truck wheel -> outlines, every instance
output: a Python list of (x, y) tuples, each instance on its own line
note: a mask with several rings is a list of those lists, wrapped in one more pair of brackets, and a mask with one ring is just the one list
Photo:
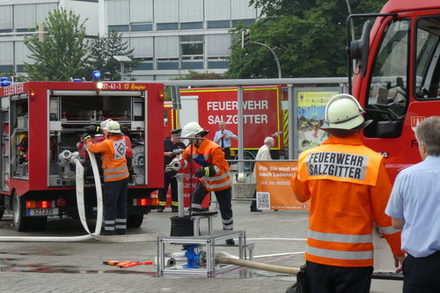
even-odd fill
[(127, 219), (127, 227), (130, 228), (139, 228), (142, 224), (144, 216), (143, 214), (128, 214)]
[(25, 217), (24, 212), (24, 208), (22, 199), (18, 196), (14, 194), (13, 195), (13, 225), (15, 229), (16, 230), (20, 232), (21, 232), (29, 230), (31, 222), (29, 217)]

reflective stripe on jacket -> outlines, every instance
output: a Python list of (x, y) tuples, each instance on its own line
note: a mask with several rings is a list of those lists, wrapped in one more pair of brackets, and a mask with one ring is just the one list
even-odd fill
[(187, 161), (191, 159), (202, 167), (206, 167), (211, 165), (214, 166), (215, 171), (215, 175), (211, 177), (206, 176), (200, 179), (205, 187), (207, 191), (217, 191), (224, 190), (231, 187), (231, 180), (229, 170), (229, 165), (225, 158), (224, 153), (218, 144), (208, 139), (204, 139), (198, 148), (194, 146), (189, 145), (184, 151), (183, 156)]
[(125, 157), (127, 148), (126, 141), (125, 137), (121, 136), (110, 136), (109, 138), (99, 143), (95, 143), (91, 140), (87, 141), (87, 147), (91, 152), (96, 153), (101, 153), (102, 166), (103, 170), (104, 177), (104, 181), (116, 181), (124, 179), (129, 177), (129, 172), (127, 166), (127, 162)]
[(391, 227), (391, 218), (385, 215), (384, 211), (387, 204), (391, 189), (391, 184), (379, 154), (362, 145), (358, 135), (345, 138), (331, 137), (320, 146), (304, 151), (298, 158), (298, 173), (292, 177), (292, 187), (295, 194), (305, 199), (310, 199), (309, 230), (305, 258), (310, 261), (327, 265), (350, 267), (373, 266), (373, 254), (372, 231), (374, 222), (391, 247), (394, 254), (398, 255), (403, 254), (400, 248), (400, 232)]

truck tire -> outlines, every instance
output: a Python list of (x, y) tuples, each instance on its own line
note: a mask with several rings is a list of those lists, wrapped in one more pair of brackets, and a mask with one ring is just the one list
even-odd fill
[(144, 216), (143, 214), (128, 214), (127, 217), (127, 227), (130, 228), (139, 228), (142, 224)]
[(31, 225), (31, 219), (30, 217), (26, 217), (24, 214), (25, 209), (24, 208), (22, 198), (14, 194), (12, 195), (13, 197), (13, 225), (15, 229), (16, 230), (20, 232), (27, 231), (30, 229)]

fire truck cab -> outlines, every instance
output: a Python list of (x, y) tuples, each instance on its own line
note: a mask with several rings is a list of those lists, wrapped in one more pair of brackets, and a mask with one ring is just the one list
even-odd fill
[(414, 130), (415, 126), (426, 117), (440, 114), (440, 3), (436, 0), (410, 0), (404, 1), (390, 0), (385, 5), (379, 15), (357, 15), (361, 17), (376, 17), (374, 25), (364, 25), (363, 34), (360, 40), (350, 43), (350, 51), (352, 57), (358, 61), (358, 66), (354, 75), (352, 94), (359, 99), (366, 112), (366, 118), (374, 120), (372, 124), (364, 130), (363, 137), (364, 143), (373, 149), (383, 154), (390, 176), (394, 179), (400, 169), (420, 161)]
[[(129, 160), (130, 178), (128, 197), (128, 227), (139, 227), (142, 223), (143, 217), (156, 203), (150, 196), (150, 192), (160, 187), (163, 181), (163, 172), (157, 172), (156, 166), (163, 166), (162, 118), (163, 100), (163, 85), (158, 84), (108, 82), (28, 82), (14, 84), (0, 88), (1, 109), (0, 113), (1, 145), (0, 170), (0, 216), (6, 210), (13, 210), (13, 226), (19, 231), (45, 228), (47, 216), (77, 216), (77, 207), (75, 195), (75, 167), (62, 159), (63, 154), (77, 152), (77, 144), (85, 133), (90, 132), (90, 126), (99, 126), (101, 121), (110, 118), (119, 122), (125, 135), (130, 138), (133, 148), (133, 158)], [(96, 212), (96, 199), (92, 172), (87, 159), (81, 158), (85, 169), (85, 206), (87, 215), (91, 218)], [(154, 136), (158, 139), (148, 139)]]

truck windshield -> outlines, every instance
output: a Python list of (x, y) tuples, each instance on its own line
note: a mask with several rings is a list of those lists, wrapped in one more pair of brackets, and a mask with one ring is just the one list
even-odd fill
[(374, 122), (365, 132), (366, 137), (396, 137), (400, 135), (402, 127), (402, 122), (404, 118), (408, 99), (407, 90), (407, 81), (409, 37), (410, 21), (406, 19), (399, 20), (390, 22), (385, 30), (380, 47), (377, 52), (370, 82), (369, 92), (367, 104), (365, 108), (368, 119), (372, 119)]
[(416, 42), (417, 46), (416, 51), (416, 98), (427, 99), (440, 98), (439, 90), (440, 68), (440, 48), (439, 44), (440, 26), (440, 17), (423, 17), (417, 23), (417, 38)]

